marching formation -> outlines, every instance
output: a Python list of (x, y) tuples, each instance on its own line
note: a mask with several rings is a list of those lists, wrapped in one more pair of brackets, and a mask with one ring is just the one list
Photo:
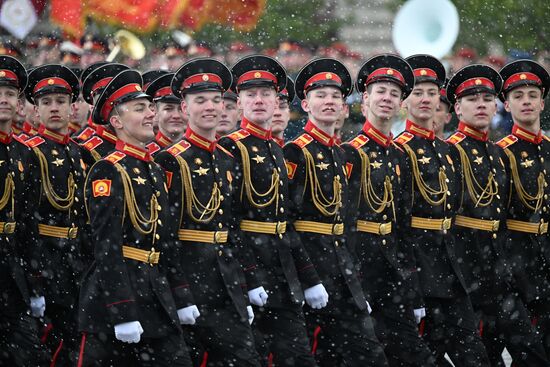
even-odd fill
[[(318, 58), (306, 63), (293, 81), (278, 61), (265, 55), (248, 55), (229, 67), (214, 58), (194, 58), (171, 72), (156, 70), (141, 73), (122, 64), (98, 61), (80, 73), (55, 63), (27, 69), (15, 58), (0, 54), (0, 186), (1, 277), (0, 366), (445, 366), (448, 358), (457, 366), (503, 366), (502, 353), (506, 347), (516, 366), (550, 366), (550, 272), (549, 201), (550, 139), (541, 133), (540, 116), (550, 85), (549, 71), (534, 61), (518, 60), (498, 71), (483, 63), (466, 66), (448, 79), (442, 63), (430, 55), (399, 56), (384, 54), (371, 57), (353, 76), (337, 58)], [(362, 131), (345, 143), (335, 133), (348, 111), (345, 100), (355, 90), (361, 95)], [(487, 139), (498, 98), (515, 120), (512, 133), (495, 143)], [(307, 124), (296, 138), (285, 143), (283, 134), (290, 117), (289, 106), (296, 96), (307, 115)], [(446, 141), (437, 136), (436, 110), (454, 108), (460, 122), (456, 131)], [(406, 130), (394, 138), (391, 125), (403, 105), (407, 111)], [(23, 125), (18, 117), (26, 104), (30, 110)], [(84, 126), (71, 124), (76, 117), (89, 118)]]

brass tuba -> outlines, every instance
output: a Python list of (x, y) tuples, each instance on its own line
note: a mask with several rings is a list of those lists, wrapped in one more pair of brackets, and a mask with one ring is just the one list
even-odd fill
[(120, 52), (134, 60), (138, 60), (142, 59), (145, 55), (146, 49), (142, 41), (136, 36), (132, 33), (126, 30), (120, 30), (115, 33), (114, 37), (115, 45), (107, 57), (105, 61), (112, 62)]

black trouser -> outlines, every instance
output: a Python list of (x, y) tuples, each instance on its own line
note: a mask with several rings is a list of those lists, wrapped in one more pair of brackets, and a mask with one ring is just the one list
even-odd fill
[(493, 303), (475, 306), (482, 324), (482, 339), (488, 353), (492, 366), (505, 366), (502, 357), (502, 352), (505, 346), (514, 360), (514, 365), (520, 367), (532, 366), (533, 367), (550, 365), (547, 359), (541, 340), (541, 336), (537, 334), (531, 324), (528, 312), (521, 299), (510, 292), (508, 295), (496, 297)]
[(95, 334), (81, 333), (81, 338), (77, 361), (77, 367), (84, 367), (92, 366), (97, 367), (107, 367), (111, 366), (118, 367), (132, 367), (136, 366), (149, 367), (191, 367), (192, 365), (182, 334), (175, 333), (165, 336), (157, 338), (141, 338), (140, 343), (125, 343), (118, 340), (111, 334), (101, 333)]
[(48, 299), (46, 296), (46, 304), (45, 319), (48, 324), (51, 324), (51, 330), (42, 338), (52, 353), (51, 357), (56, 367), (75, 366), (75, 356), (80, 342), (76, 318), (76, 307), (69, 305), (62, 305), (55, 303), (48, 303)]
[(311, 353), (311, 348), (307, 333), (305, 318), (301, 305), (294, 305), (287, 308), (254, 308), (255, 316), (253, 324), (253, 329), (257, 347), (261, 357), (262, 365), (267, 366), (269, 359), (271, 367), (284, 366), (292, 367), (295, 366), (301, 366), (305, 367), (316, 366), (315, 360)]
[(531, 302), (528, 306), (532, 322), (535, 326), (537, 331), (541, 336), (544, 349), (548, 358), (550, 358), (550, 300), (547, 298), (536, 301)]
[(383, 305), (379, 307), (374, 304), (375, 309), (371, 315), (376, 333), (378, 338), (384, 347), (384, 351), (388, 360), (389, 366), (394, 367), (410, 367), (414, 366), (423, 367), (435, 366), (435, 359), (424, 340), (419, 335), (419, 331), (414, 316), (414, 309), (410, 306), (399, 304), (395, 305)]
[(425, 297), (427, 315), (425, 319), (423, 336), (436, 359), (438, 365), (449, 365), (444, 359), (445, 352), (449, 356), (455, 366), (465, 367), (470, 366), (474, 367), (490, 366), (488, 356), (477, 330), (477, 319), (474, 313), (469, 297), (465, 295), (447, 299)]
[[(384, 354), (383, 347), (376, 337), (372, 322), (367, 310), (361, 311), (353, 305), (347, 304), (334, 305), (326, 310), (313, 310), (307, 306), (305, 314), (308, 332), (316, 347), (314, 353), (319, 366), (355, 366), (359, 367), (370, 366), (389, 366)], [(320, 333), (314, 333), (320, 327)]]
[(206, 352), (209, 367), (220, 366), (249, 366), (260, 367), (260, 358), (255, 348), (254, 339), (248, 320), (241, 318), (235, 310), (222, 306), (218, 308), (213, 308), (201, 306), (200, 311), (201, 315), (196, 321), (195, 325), (184, 326), (184, 334), (186, 342), (189, 347), (191, 357), (194, 366), (200, 366)]

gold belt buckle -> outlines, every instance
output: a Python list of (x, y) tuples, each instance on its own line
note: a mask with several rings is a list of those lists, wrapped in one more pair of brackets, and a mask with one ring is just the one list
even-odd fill
[(390, 233), (391, 231), (391, 223), (383, 223), (379, 224), (379, 234), (382, 235), (386, 235)]
[(221, 239), (221, 235), (223, 235), (218, 231), (217, 230), (214, 234), (213, 240), (214, 238), (214, 243), (217, 244), (219, 243)]
[(282, 234), (285, 227), (284, 228), (284, 223), (282, 222), (277, 222), (276, 225), (276, 229), (275, 227), (276, 234)]
[(5, 224), (4, 222), (3, 233), (6, 234), (13, 234), (15, 230), (15, 223), (13, 222), (6, 222)]
[(498, 220), (494, 220), (492, 226), (492, 230), (494, 231), (498, 231), (499, 227), (499, 225), (500, 221)]
[(541, 220), (541, 223), (539, 225), (538, 234), (543, 234), (547, 232), (548, 224), (543, 221), (545, 220)]
[(154, 262), (155, 250), (153, 246), (147, 257), (147, 262), (152, 268), (154, 264)]
[(442, 229), (445, 230), (447, 230), (451, 228), (452, 219), (450, 218), (445, 218), (443, 221), (442, 225)]
[(73, 239), (75, 239), (77, 236), (78, 231), (78, 227), (70, 227), (68, 231), (68, 238)]

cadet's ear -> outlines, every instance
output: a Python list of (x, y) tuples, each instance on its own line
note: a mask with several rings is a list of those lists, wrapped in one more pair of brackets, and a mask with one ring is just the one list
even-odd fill
[(302, 101), (301, 99), (301, 106), (303, 110), (307, 113), (310, 112), (309, 104), (308, 99), (306, 94), (306, 99), (305, 97)]
[(116, 129), (122, 129), (123, 125), (119, 115), (117, 114), (112, 114), (109, 119), (109, 123)]

